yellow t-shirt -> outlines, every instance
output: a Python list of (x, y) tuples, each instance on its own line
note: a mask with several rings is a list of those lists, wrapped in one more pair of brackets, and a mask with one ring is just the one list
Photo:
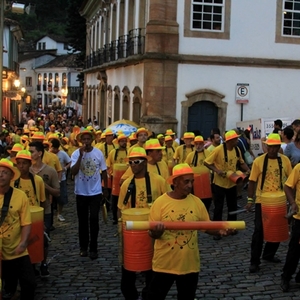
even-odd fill
[[(249, 180), (257, 183), (256, 192), (256, 203), (261, 203), (260, 197), (262, 192), (273, 192), (281, 190), (280, 178), (279, 165), (277, 159), (268, 159), (268, 163), (267, 167), (265, 180), (264, 182), (263, 191), (261, 189), (261, 184), (263, 169), (264, 160), (267, 153), (260, 156), (255, 159), (252, 166), (250, 175)], [(282, 168), (283, 166), (282, 175), (282, 185), (284, 185), (288, 177), (292, 171), (292, 167), (290, 161), (286, 155), (279, 154), (282, 160)]]
[(105, 159), (107, 159), (110, 152), (111, 151), (114, 149), (115, 149), (115, 145), (113, 143), (110, 145), (107, 144), (107, 143), (103, 143), (98, 146), (98, 144), (96, 144), (96, 148), (97, 148), (102, 151), (103, 155), (104, 155)]
[[(227, 148), (227, 154), (228, 160), (227, 164), (225, 161), (224, 152), (224, 148), (223, 144), (218, 146), (217, 146), (213, 152), (205, 159), (205, 162), (210, 165), (214, 164), (217, 169), (227, 172), (227, 171), (231, 171), (236, 172), (237, 170), (237, 164), (238, 160), (243, 165), (244, 161), (241, 154), (239, 149), (237, 148), (239, 152), (240, 156), (238, 158), (236, 154), (236, 149), (228, 150)], [(226, 177), (224, 178), (216, 173), (214, 173), (214, 179), (213, 183), (221, 187), (228, 189), (234, 186), (236, 184)]]
[(197, 159), (197, 163), (195, 167), (194, 163), (195, 165), (194, 159), (196, 151), (189, 153), (185, 161), (185, 163), (189, 164), (189, 165), (197, 170), (196, 174), (197, 173), (203, 174), (204, 173), (210, 173), (210, 170), (204, 165), (204, 161), (209, 155), (209, 153), (206, 149), (202, 152), (198, 152), (197, 154), (198, 158)]
[(172, 144), (172, 147), (175, 149), (180, 145), (174, 140)]
[(44, 151), (44, 153), (43, 157), (42, 162), (49, 166), (53, 168), (58, 172), (62, 171), (62, 168), (58, 156), (53, 153), (46, 151)]
[(106, 162), (107, 168), (108, 168), (112, 167), (114, 163), (123, 164), (127, 164), (126, 157), (127, 159), (127, 151), (121, 150), (118, 149), (118, 153), (117, 154), (116, 160), (115, 161), (115, 156), (117, 149), (114, 149), (110, 151), (106, 160)]
[[(162, 178), (166, 180), (169, 176), (168, 166), (167, 165), (164, 161), (161, 161), (156, 164), (158, 165), (153, 165), (149, 163), (147, 163), (147, 171), (151, 173), (154, 173), (161, 176)], [(124, 174), (122, 175), (121, 179), (124, 180), (132, 176), (133, 174), (132, 170), (129, 166), (128, 168)]]
[[(113, 175), (113, 169), (114, 164), (118, 164), (127, 165), (127, 160), (126, 162), (127, 155), (127, 151), (117, 149), (112, 149), (108, 155), (108, 157), (106, 160), (107, 170), (108, 174)], [(116, 160), (115, 159), (116, 151), (118, 150)]]
[(188, 154), (192, 152), (194, 149), (194, 147), (193, 146), (189, 148), (184, 145), (179, 145), (175, 150), (173, 157), (175, 161), (176, 159), (178, 164), (184, 163), (185, 160)]
[(173, 147), (167, 147), (163, 150), (162, 151), (163, 155), (163, 159), (169, 166), (169, 163), (172, 163), (173, 165), (173, 156), (175, 152), (175, 148)]
[(298, 213), (292, 217), (299, 220), (300, 218), (300, 163), (298, 163), (293, 169), (285, 183), (287, 186), (293, 189), (296, 189), (296, 194), (295, 201), (298, 207)]
[(212, 144), (211, 144), (207, 149), (209, 153), (213, 152), (216, 147)]
[[(30, 179), (24, 179), (20, 178), (19, 186), (17, 188), (23, 191), (26, 195), (29, 201), (29, 205), (32, 206), (40, 206), (40, 202), (44, 202), (46, 199), (44, 182), (42, 178), (38, 175), (34, 175), (34, 179), (36, 190), (37, 195), (35, 195), (33, 186)], [(16, 182), (11, 182), (11, 186), (14, 187), (15, 183)]]
[[(149, 173), (151, 189), (152, 201), (150, 205), (148, 203), (146, 186), (146, 182), (145, 178), (135, 178), (136, 194), (136, 203), (135, 208), (146, 208), (150, 206), (157, 198), (169, 190), (165, 180), (159, 175), (153, 173)], [(125, 180), (121, 187), (118, 202), (118, 208), (121, 210), (128, 208), (131, 208), (131, 195), (129, 198), (127, 205), (124, 205), (123, 202), (125, 198), (127, 193), (128, 187), (133, 177), (132, 176)]]
[[(197, 230), (166, 230), (160, 238), (155, 240), (154, 250), (154, 254), (152, 262), (152, 271), (181, 275), (200, 271), (200, 259), (198, 245), (198, 239)], [(189, 221), (209, 221), (209, 216), (205, 207), (202, 201), (194, 195), (190, 194), (184, 199), (176, 199), (172, 198), (166, 193), (160, 197), (155, 201), (150, 209), (149, 221), (180, 221), (184, 222)]]
[[(19, 244), (21, 240), (21, 227), (24, 226), (31, 225), (31, 216), (29, 202), (27, 197), (25, 193), (18, 189), (14, 188), (9, 207), (8, 213), (0, 229), (0, 236), (2, 239), (2, 254), (3, 260), (10, 260), (27, 255), (28, 253), (27, 249), (22, 253), (18, 255), (15, 255), (14, 252), (16, 248)], [(0, 195), (0, 207), (3, 207), (4, 195)]]

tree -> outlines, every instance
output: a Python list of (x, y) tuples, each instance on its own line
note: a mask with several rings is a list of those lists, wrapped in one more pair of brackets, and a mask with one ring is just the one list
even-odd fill
[(69, 0), (69, 5), (67, 9), (67, 14), (68, 18), (67, 19), (66, 36), (69, 40), (69, 44), (73, 49), (73, 53), (79, 51), (81, 52), (78, 56), (78, 63), (84, 64), (86, 53), (86, 19), (79, 14), (79, 10), (83, 2), (82, 0)]

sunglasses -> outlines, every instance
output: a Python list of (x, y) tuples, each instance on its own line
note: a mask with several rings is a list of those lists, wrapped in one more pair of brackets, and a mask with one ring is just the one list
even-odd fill
[(145, 161), (146, 160), (141, 159), (139, 160), (128, 161), (129, 165), (138, 165)]

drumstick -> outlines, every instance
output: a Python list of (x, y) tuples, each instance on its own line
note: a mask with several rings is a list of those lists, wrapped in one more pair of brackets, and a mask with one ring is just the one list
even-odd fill
[(228, 214), (231, 215), (233, 215), (245, 212), (248, 210), (246, 209), (240, 209), (238, 210), (229, 212)]
[(174, 222), (144, 221), (126, 221), (126, 230), (154, 230), (157, 224), (164, 224), (166, 230), (211, 230), (232, 229), (245, 229), (245, 221), (201, 221), (179, 222)]

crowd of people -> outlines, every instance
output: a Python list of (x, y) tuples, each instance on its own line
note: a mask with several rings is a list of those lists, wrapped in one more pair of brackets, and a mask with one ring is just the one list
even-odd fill
[[(4, 123), (0, 137), (0, 200), (3, 204), (0, 221), (2, 236), (4, 299), (10, 299), (14, 294), (19, 283), (21, 290), (21, 299), (34, 299), (35, 275), (45, 278), (50, 276), (47, 263), (48, 243), (55, 217), (60, 222), (64, 222), (63, 209), (68, 202), (67, 179), (73, 179), (78, 221), (79, 255), (95, 260), (98, 256), (99, 210), (106, 207), (111, 212), (113, 220), (112, 226), (118, 225), (122, 245), (123, 216), (134, 210), (136, 216), (144, 212), (149, 220), (159, 222), (154, 228), (150, 228), (147, 234), (153, 253), (150, 258), (150, 264), (142, 269), (129, 267), (121, 252), (122, 273), (120, 287), (125, 300), (146, 299), (164, 299), (172, 285), (176, 281), (178, 299), (191, 300), (195, 298), (200, 268), (199, 250), (197, 244), (197, 230), (167, 230), (162, 222), (210, 221), (210, 210), (212, 206), (212, 221), (222, 221), (225, 200), (227, 205), (227, 220), (236, 221), (242, 190), (247, 189), (248, 197), (245, 209), (249, 211), (255, 206), (255, 226), (251, 244), (250, 273), (259, 272), (261, 259), (271, 263), (279, 263), (276, 253), (280, 243), (289, 238), (288, 222), (293, 222), (293, 228), (282, 276), (281, 289), (288, 292), (290, 279), (296, 271), (299, 259), (300, 217), (299, 213), (300, 195), (300, 120), (295, 120), (288, 128), (282, 129), (282, 122), (275, 121), (274, 132), (262, 140), (264, 153), (255, 158), (251, 148), (251, 127), (242, 132), (236, 128), (222, 134), (218, 128), (214, 128), (206, 139), (197, 132), (185, 132), (180, 140), (170, 128), (157, 135), (142, 126), (128, 137), (122, 132), (113, 132), (109, 127), (102, 132), (95, 117), (84, 124), (81, 119), (74, 119), (71, 112), (61, 115), (43, 116), (23, 115), (23, 122), (13, 129)], [(30, 238), (32, 207), (41, 207), (43, 211), (44, 231), (43, 258), (36, 262), (27, 248), (32, 242)], [(238, 234), (234, 227), (220, 230), (202, 230), (218, 241), (225, 236)], [(140, 293), (135, 284), (137, 271), (145, 273), (145, 287)], [(300, 272), (296, 277), (296, 282), (300, 282)], [(289, 220), (287, 216), (287, 202), (289, 206)]]

